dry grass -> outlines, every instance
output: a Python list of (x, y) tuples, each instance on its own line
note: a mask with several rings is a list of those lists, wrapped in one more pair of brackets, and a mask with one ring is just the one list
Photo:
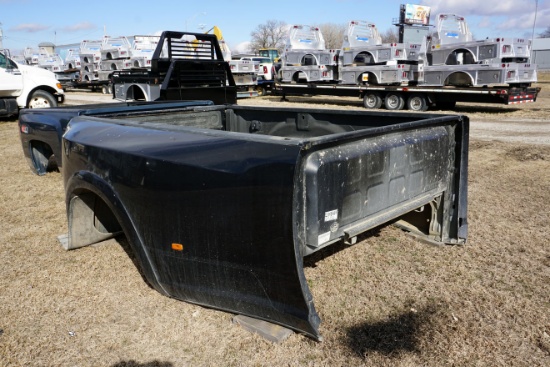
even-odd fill
[(40, 177), (32, 174), (24, 161), (15, 122), (2, 122), (0, 126), (0, 244), (0, 366), (281, 366), (550, 366), (550, 210), (550, 147), (473, 141), (470, 156), (469, 195), (469, 239), (467, 245), (438, 247), (422, 244), (390, 226), (371, 231), (354, 247), (333, 246), (307, 259), (305, 272), (321, 319), (322, 344), (296, 334), (279, 345), (272, 344), (231, 323), (232, 315), (170, 299), (149, 288), (120, 244), (113, 240), (100, 245), (67, 252), (58, 244), (56, 236), (67, 232), (62, 181), (59, 172)]

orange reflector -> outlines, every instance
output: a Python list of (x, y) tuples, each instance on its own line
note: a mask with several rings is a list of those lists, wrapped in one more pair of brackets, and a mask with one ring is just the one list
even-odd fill
[(173, 244), (171, 246), (173, 250), (178, 251), (182, 251), (183, 249), (184, 248), (182, 244), (176, 243), (171, 243)]

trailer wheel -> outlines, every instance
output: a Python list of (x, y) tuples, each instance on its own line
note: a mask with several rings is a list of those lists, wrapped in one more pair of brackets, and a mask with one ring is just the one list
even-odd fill
[(403, 97), (400, 93), (388, 93), (386, 96), (384, 101), (386, 109), (391, 110), (400, 110), (404, 109), (405, 101)]
[(425, 96), (422, 94), (413, 94), (408, 98), (407, 103), (407, 107), (409, 110), (416, 111), (426, 111), (428, 108), (427, 100)]
[(56, 99), (53, 95), (46, 91), (42, 90), (36, 90), (32, 95), (28, 102), (28, 108), (46, 108), (57, 107), (57, 103)]
[(379, 94), (380, 93), (372, 92), (368, 92), (364, 95), (363, 100), (363, 104), (365, 108), (370, 109), (377, 109), (381, 108), (382, 104), (382, 99)]
[(257, 85), (259, 86), (255, 86), (257, 87), (255, 88), (258, 95), (258, 96), (262, 96), (266, 95), (266, 91), (264, 87)]

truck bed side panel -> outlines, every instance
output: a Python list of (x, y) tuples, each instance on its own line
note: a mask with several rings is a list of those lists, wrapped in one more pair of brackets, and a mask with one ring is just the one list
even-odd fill
[[(97, 200), (90, 200), (89, 191), (97, 195), (115, 214), (144, 269), (147, 280), (162, 293), (186, 301), (250, 316), (286, 326), (320, 340), (319, 321), (303, 271), (303, 257), (337, 240), (347, 240), (369, 229), (412, 212), (417, 221), (405, 220), (423, 238), (439, 243), (464, 243), (467, 232), (466, 211), (467, 138), (468, 120), (462, 116), (349, 112), (320, 110), (255, 108), (213, 106), (173, 113), (108, 114), (100, 117), (81, 116), (72, 120), (64, 139), (63, 174), (67, 191), (68, 214), (80, 194), (84, 199), (80, 203), (97, 205)], [(90, 244), (100, 238), (68, 248)], [(429, 232), (423, 227), (429, 220)]]
[(63, 168), (67, 187), (74, 187), (79, 175), (67, 177), (68, 172), (89, 172), (110, 189), (126, 207), (115, 210), (123, 210), (132, 221), (127, 225), (135, 235), (127, 234), (127, 238), (139, 238), (140, 242), (133, 245), (145, 249), (152, 271), (147, 280), (173, 297), (190, 302), (255, 317), (294, 328), (318, 339), (318, 319), (303, 273), (302, 254), (294, 247), (292, 221), (294, 176), (299, 147), (270, 144), (208, 136), (200, 134), (173, 133), (164, 131), (86, 122), (81, 121), (65, 135), (66, 163)]

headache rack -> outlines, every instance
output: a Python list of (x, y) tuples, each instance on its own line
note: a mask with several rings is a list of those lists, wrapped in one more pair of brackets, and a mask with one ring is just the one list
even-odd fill
[(223, 59), (223, 55), (216, 36), (211, 34), (165, 31), (161, 35), (153, 55), (150, 69), (138, 68), (130, 70), (115, 71), (111, 75), (114, 97), (121, 100), (138, 99), (137, 96), (143, 96), (143, 100), (151, 101), (158, 100), (194, 100), (203, 99), (212, 100), (215, 104), (236, 103), (236, 91), (235, 82), (228, 63)]

